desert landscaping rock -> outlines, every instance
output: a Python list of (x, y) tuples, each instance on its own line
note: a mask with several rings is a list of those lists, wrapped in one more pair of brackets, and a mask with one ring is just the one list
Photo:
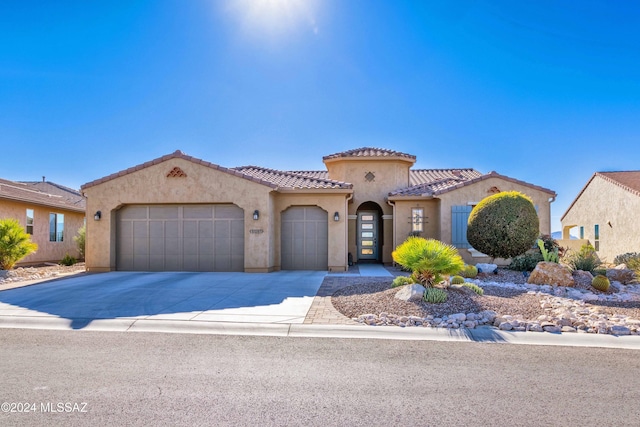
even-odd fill
[(425, 291), (425, 287), (419, 284), (413, 284), (407, 285), (401, 287), (396, 294), (395, 298), (405, 301), (417, 301), (421, 300), (423, 296)]
[(575, 283), (570, 270), (566, 267), (560, 264), (551, 262), (539, 262), (531, 273), (527, 281), (529, 284), (546, 285), (553, 284), (565, 287), (573, 287)]

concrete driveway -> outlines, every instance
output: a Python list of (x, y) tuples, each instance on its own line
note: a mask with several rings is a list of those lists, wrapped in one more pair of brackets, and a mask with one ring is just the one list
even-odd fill
[(141, 319), (153, 320), (255, 323), (278, 323), (291, 324), (302, 323), (326, 274), (322, 271), (284, 271), (264, 274), (164, 272), (153, 273), (119, 272), (80, 275), (0, 292), (0, 322), (27, 323), (31, 321), (61, 323), (67, 322), (71, 329), (82, 329), (100, 319), (120, 319), (130, 321)]

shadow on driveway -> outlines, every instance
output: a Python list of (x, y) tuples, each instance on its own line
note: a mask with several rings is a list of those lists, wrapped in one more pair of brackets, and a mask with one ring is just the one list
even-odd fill
[(82, 329), (95, 319), (144, 318), (151, 316), (181, 320), (212, 320), (217, 313), (226, 311), (238, 316), (256, 316), (269, 317), (276, 322), (305, 316), (327, 272), (316, 271), (286, 271), (270, 273), (207, 273), (173, 272), (144, 273), (136, 272), (114, 272), (77, 276), (0, 292), (0, 316), (37, 316), (50, 315), (70, 319), (72, 329)]

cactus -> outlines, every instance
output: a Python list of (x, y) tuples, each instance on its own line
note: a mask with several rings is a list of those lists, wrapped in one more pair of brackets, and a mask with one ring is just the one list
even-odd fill
[(559, 253), (557, 248), (553, 251), (548, 251), (546, 248), (542, 239), (538, 239), (537, 244), (540, 250), (543, 257), (544, 261), (549, 262), (559, 263)]
[(434, 303), (432, 304), (442, 303), (446, 302), (447, 298), (447, 294), (444, 290), (437, 288), (427, 288), (423, 296), (423, 300), (428, 303)]
[(591, 286), (598, 290), (603, 292), (607, 292), (609, 288), (610, 284), (610, 283), (609, 279), (605, 276), (601, 275), (598, 275), (594, 277), (592, 281)]
[(464, 277), (463, 277), (459, 275), (456, 275), (452, 277), (450, 281), (451, 284), (463, 284), (465, 281)]
[(463, 286), (468, 288), (472, 290), (477, 294), (481, 296), (485, 293), (484, 292), (482, 288), (475, 284), (470, 282), (466, 282), (462, 284)]
[(478, 271), (476, 267), (472, 265), (466, 265), (460, 273), (460, 275), (464, 277), (465, 278), (473, 278), (477, 277)]
[(392, 288), (414, 283), (414, 281), (409, 277), (402, 276), (398, 276), (393, 280), (392, 284)]

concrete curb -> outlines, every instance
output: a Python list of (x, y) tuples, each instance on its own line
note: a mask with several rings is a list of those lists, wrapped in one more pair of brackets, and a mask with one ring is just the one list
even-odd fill
[(300, 338), (385, 339), (389, 340), (436, 341), (529, 345), (593, 347), (640, 350), (640, 336), (622, 336), (568, 333), (560, 334), (529, 332), (513, 332), (501, 331), (491, 327), (481, 327), (476, 329), (406, 328), (391, 326), (339, 325), (255, 323), (215, 322), (184, 320), (118, 319), (87, 319), (88, 324), (80, 329), (72, 329), (72, 320), (63, 318), (18, 316), (12, 317), (0, 316), (0, 328), (5, 328), (118, 332), (213, 334), (218, 335), (269, 336)]

